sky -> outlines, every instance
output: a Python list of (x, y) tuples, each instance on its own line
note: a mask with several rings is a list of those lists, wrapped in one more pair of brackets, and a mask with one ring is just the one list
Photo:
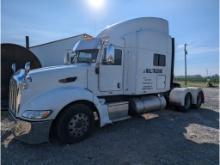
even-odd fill
[(188, 53), (187, 57), (188, 69), (188, 74), (192, 75), (197, 74), (205, 76), (219, 73), (219, 4), (218, 0), (132, 0), (103, 0), (103, 5), (98, 7), (97, 2), (102, 0), (95, 0), (91, 3), (92, 0), (8, 0), (2, 0), (1, 7), (1, 43), (14, 43), (25, 46), (25, 37), (27, 34), (30, 38), (30, 46), (31, 46), (69, 37), (80, 34), (85, 33), (95, 36), (106, 27), (112, 24), (126, 20), (139, 17), (160, 17), (169, 21), (169, 31), (171, 36), (175, 38), (176, 44), (175, 71), (175, 75), (184, 75), (184, 43), (188, 43)]

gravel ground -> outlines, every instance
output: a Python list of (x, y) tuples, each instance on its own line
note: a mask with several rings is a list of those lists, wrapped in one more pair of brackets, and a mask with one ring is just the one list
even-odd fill
[[(187, 113), (183, 113), (171, 110), (164, 110), (146, 114), (142, 116), (129, 119), (125, 121), (118, 122), (100, 129), (97, 129), (91, 137), (77, 144), (71, 145), (62, 145), (56, 142), (37, 145), (28, 145), (12, 139), (8, 144), (3, 140), (1, 151), (2, 156), (1, 159), (3, 165), (8, 164), (50, 164), (54, 165), (63, 164), (76, 164), (113, 165), (133, 165), (154, 164), (173, 165), (171, 164), (185, 165), (190, 164), (201, 165), (205, 164), (210, 165), (219, 164), (219, 106), (219, 96), (218, 89), (211, 88), (209, 89), (204, 89), (206, 102), (205, 103), (200, 110), (192, 110)], [(7, 122), (7, 112), (2, 113), (1, 129), (2, 137), (6, 136), (10, 128), (10, 123)]]

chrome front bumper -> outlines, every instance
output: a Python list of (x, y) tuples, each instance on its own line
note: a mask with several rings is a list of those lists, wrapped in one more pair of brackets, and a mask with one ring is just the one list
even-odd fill
[(50, 141), (49, 140), (49, 137), (50, 129), (52, 122), (52, 120), (41, 121), (29, 122), (31, 121), (26, 121), (16, 118), (11, 112), (10, 114), (10, 120), (12, 120), (15, 122), (15, 126), (12, 131), (15, 137), (15, 139), (22, 141), (29, 144), (37, 144)]

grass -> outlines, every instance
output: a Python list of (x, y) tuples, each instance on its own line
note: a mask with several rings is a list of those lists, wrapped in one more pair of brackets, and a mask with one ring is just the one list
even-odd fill
[[(182, 87), (196, 87), (207, 88), (208, 87), (206, 82), (198, 82), (188, 81), (186, 86), (185, 86), (185, 82), (183, 81), (174, 81), (176, 82), (182, 85), (180, 86)], [(215, 83), (213, 83), (214, 86), (218, 88), (219, 86), (219, 84)]]

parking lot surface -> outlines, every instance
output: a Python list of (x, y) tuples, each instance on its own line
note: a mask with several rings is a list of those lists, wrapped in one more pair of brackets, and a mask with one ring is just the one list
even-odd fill
[(173, 165), (171, 164), (185, 165), (189, 164), (196, 165), (219, 165), (219, 96), (218, 89), (214, 88), (204, 89), (205, 95), (205, 103), (200, 110), (193, 109), (186, 113), (184, 113), (168, 109), (145, 114), (139, 117), (136, 117), (97, 129), (89, 138), (79, 143), (71, 145), (62, 145), (57, 142), (34, 145), (30, 145), (14, 140), (10, 134), (10, 130), (13, 126), (8, 121), (7, 116), (7, 112), (2, 112), (1, 127), (2, 138), (1, 153), (2, 155), (1, 160), (2, 165), (11, 164), (33, 164), (40, 165), (49, 164), (53, 165), (68, 164), (76, 164), (113, 165), (149, 165), (154, 164)]

